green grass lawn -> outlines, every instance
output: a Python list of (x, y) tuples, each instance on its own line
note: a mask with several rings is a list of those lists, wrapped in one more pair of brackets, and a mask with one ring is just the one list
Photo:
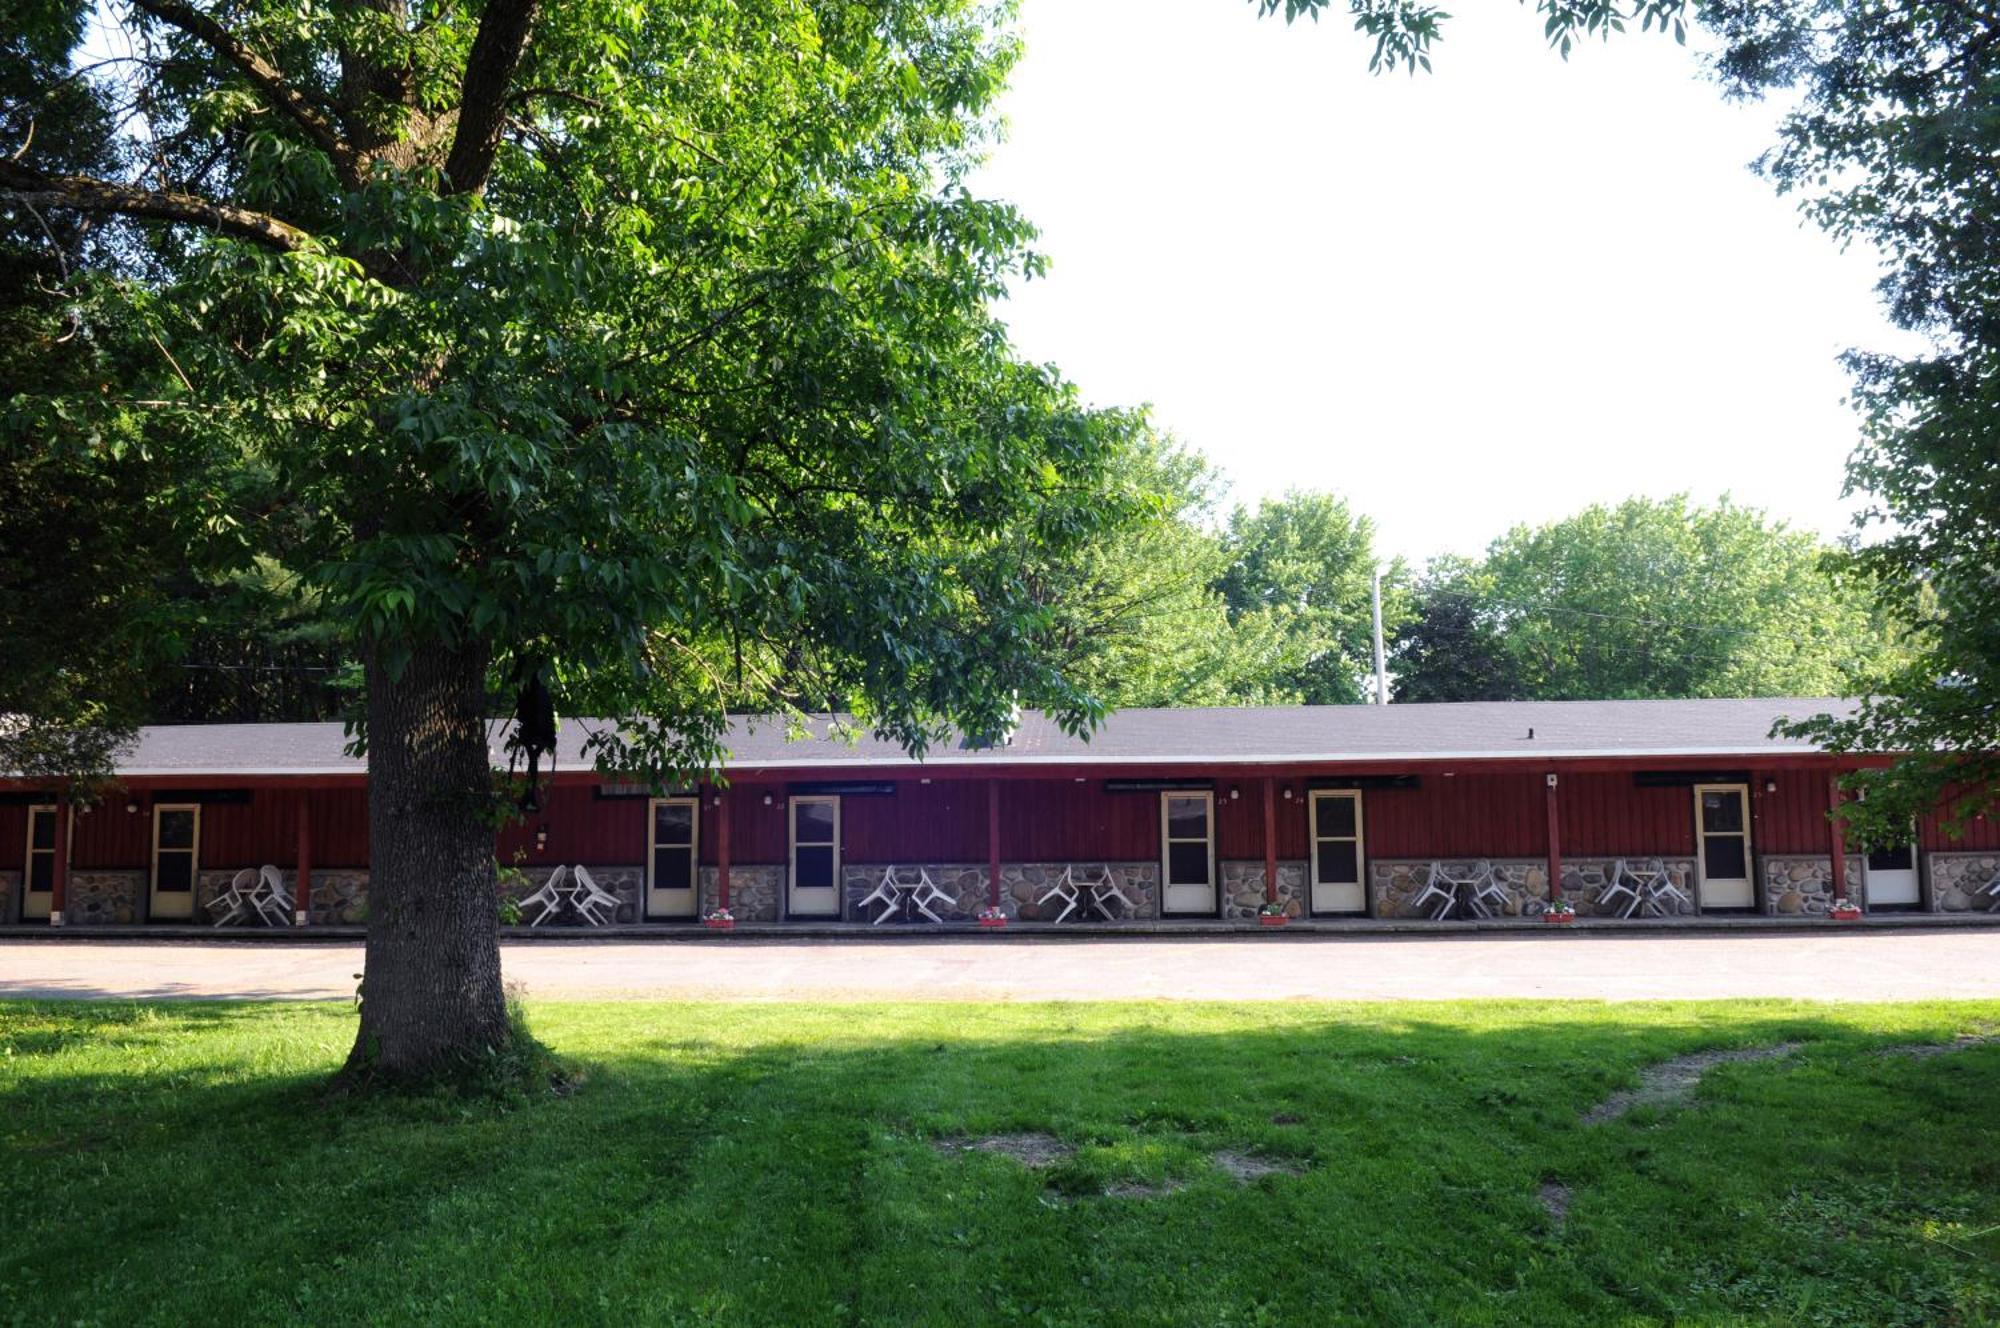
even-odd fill
[[(1982, 1324), (2000, 1318), (2000, 1043), (1919, 1059), (1880, 1051), (2000, 1024), (2000, 1003), (1895, 1006), (1526, 1004), (872, 1006), (616, 1004), (536, 1006), (536, 1030), (586, 1075), (576, 1095), (505, 1108), (422, 1101), (326, 1106), (319, 1091), (351, 1039), (352, 1011), (338, 1006), (0, 1004), (0, 1324), (254, 1323), (1067, 1324)], [(1689, 1103), (1585, 1127), (1577, 1117), (1648, 1064), (1685, 1051), (1801, 1041), (1789, 1059), (1718, 1066)], [(1077, 1151), (1043, 1170), (938, 1142), (1012, 1131), (1048, 1132)], [(1304, 1168), (1239, 1184), (1211, 1160), (1228, 1149)], [(1537, 1195), (1551, 1181), (1571, 1190), (1560, 1229)], [(1152, 1197), (1104, 1194), (1132, 1183), (1155, 1187)]]

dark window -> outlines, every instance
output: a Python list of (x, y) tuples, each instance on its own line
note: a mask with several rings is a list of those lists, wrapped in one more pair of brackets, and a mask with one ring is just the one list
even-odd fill
[(796, 872), (796, 886), (807, 889), (831, 888), (834, 884), (833, 859), (833, 848), (829, 845), (810, 845), (800, 844), (795, 850)]
[(1744, 840), (1738, 835), (1707, 836), (1704, 847), (1704, 868), (1706, 877), (1718, 880), (1732, 880), (1748, 878)]
[(194, 846), (195, 814), (192, 810), (163, 810), (159, 813), (158, 828), (158, 847), (163, 850), (178, 849), (190, 849)]
[(1206, 839), (1208, 835), (1208, 821), (1207, 802), (1206, 798), (1168, 798), (1169, 837), (1173, 839)]
[(51, 851), (55, 845), (55, 830), (57, 817), (52, 811), (37, 808), (32, 810), (31, 849), (38, 851)]
[(693, 884), (692, 855), (686, 846), (662, 846), (655, 849), (653, 888), (663, 890), (681, 890), (690, 888)]
[(1744, 827), (1742, 793), (1733, 790), (1703, 792), (1702, 796), (1703, 804), (1703, 829), (1709, 833), (1740, 833)]
[(162, 892), (186, 892), (192, 888), (193, 862), (191, 852), (162, 852), (159, 858), (156, 888)]
[(1870, 851), (1867, 855), (1867, 864), (1870, 871), (1884, 872), (1905, 871), (1914, 869), (1914, 847), (1906, 845)]
[(1317, 833), (1324, 838), (1353, 838), (1356, 832), (1355, 821), (1356, 799), (1344, 797), (1322, 797), (1317, 800)]
[(657, 845), (690, 845), (693, 838), (693, 807), (686, 803), (662, 803), (655, 806), (654, 838)]
[(1205, 841), (1191, 842), (1175, 841), (1168, 845), (1168, 885), (1202, 885), (1210, 882), (1210, 863), (1209, 846)]
[(794, 803), (794, 839), (799, 844), (832, 844), (834, 835), (835, 804), (825, 801), (802, 801)]
[(53, 854), (49, 852), (37, 852), (32, 857), (29, 869), (28, 890), (35, 892), (50, 892), (53, 888)]
[(1322, 841), (1318, 846), (1317, 880), (1323, 883), (1351, 883), (1359, 880), (1356, 846), (1353, 841)]

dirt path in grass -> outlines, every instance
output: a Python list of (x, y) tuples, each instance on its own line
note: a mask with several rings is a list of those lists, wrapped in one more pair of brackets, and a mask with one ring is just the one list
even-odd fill
[[(621, 941), (508, 944), (502, 948), (506, 977), (543, 999), (895, 1000), (1334, 999), (1572, 998), (1626, 1000), (1768, 997), (1874, 1001), (2000, 997), (2000, 929), (1827, 934), (1561, 935), (1034, 940), (970, 938), (928, 941), (730, 939), (676, 944)], [(347, 998), (361, 969), (361, 946), (247, 942), (57, 942), (0, 940), (0, 998)]]
[(1644, 1067), (1639, 1087), (1614, 1093), (1585, 1113), (1581, 1119), (1584, 1124), (1595, 1124), (1619, 1118), (1636, 1107), (1678, 1105), (1691, 1097), (1702, 1077), (1717, 1065), (1778, 1059), (1791, 1056), (1802, 1045), (1797, 1042), (1784, 1042), (1765, 1046), (1731, 1050), (1713, 1050), (1688, 1054)]

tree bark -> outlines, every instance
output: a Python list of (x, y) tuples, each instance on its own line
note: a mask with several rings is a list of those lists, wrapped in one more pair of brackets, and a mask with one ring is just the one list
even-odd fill
[(505, 1046), (509, 1033), (500, 969), (490, 763), (486, 739), (486, 649), (425, 645), (392, 681), (379, 647), (367, 659), (370, 864), (367, 938), (359, 1033), (348, 1062), (348, 1072), (401, 1081), (448, 1076), (484, 1052)]

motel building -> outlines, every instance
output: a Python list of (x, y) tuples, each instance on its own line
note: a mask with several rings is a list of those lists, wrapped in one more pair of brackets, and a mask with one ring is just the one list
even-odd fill
[[(1829, 815), (1847, 759), (1771, 734), (1774, 722), (1843, 707), (1842, 701), (1759, 699), (1134, 710), (1115, 713), (1086, 743), (1030, 712), (1004, 745), (941, 747), (915, 761), (891, 744), (816, 736), (788, 742), (782, 723), (737, 722), (724, 779), (667, 793), (593, 770), (578, 757), (587, 722), (569, 720), (538, 811), (499, 832), (494, 852), (516, 900), (589, 876), (596, 912), (530, 907), (518, 925), (688, 929), (723, 908), (743, 927), (973, 928), (982, 912), (1016, 926), (1260, 924), (1263, 912), (1322, 927), (1386, 920), (1539, 919), (1558, 895), (1590, 921), (1686, 915), (1829, 917), (1838, 897), (1869, 913), (2000, 914), (2000, 824), (1979, 818), (1954, 837), (1937, 817), (1922, 817), (1896, 845), (1850, 845)], [(0, 779), (0, 926), (73, 928), (214, 925), (236, 885), (280, 882), (287, 907), (239, 915), (235, 925), (354, 927), (366, 920), (369, 850), (365, 761), (346, 756), (337, 723), (150, 727), (121, 758), (117, 786), (86, 809), (19, 779)]]

